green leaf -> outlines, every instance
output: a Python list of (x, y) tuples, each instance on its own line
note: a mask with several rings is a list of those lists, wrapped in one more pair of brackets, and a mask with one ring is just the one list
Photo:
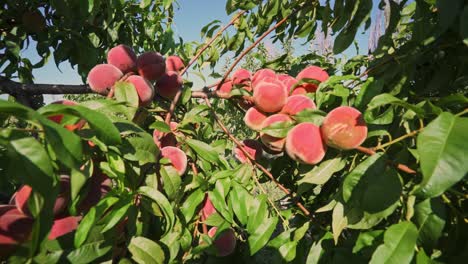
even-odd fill
[(164, 190), (166, 193), (169, 200), (174, 200), (174, 198), (178, 195), (181, 184), (181, 177), (173, 166), (161, 166), (160, 171), (161, 176), (163, 181), (163, 186)]
[(119, 223), (127, 214), (129, 212), (130, 208), (132, 205), (132, 198), (131, 196), (129, 197), (121, 198), (119, 202), (114, 205), (111, 212), (102, 219), (102, 222), (106, 223), (106, 224), (101, 231), (103, 233), (109, 230)]
[(141, 165), (149, 163), (155, 163), (157, 158), (159, 154), (159, 149), (154, 143), (153, 138), (147, 133), (138, 133), (137, 136), (129, 137), (124, 140), (122, 148), (124, 158), (133, 161), (137, 161)]
[(372, 264), (393, 263), (410, 263), (413, 257), (415, 247), (418, 234), (418, 230), (414, 224), (410, 222), (401, 222), (401, 223), (393, 225), (389, 228), (387, 230), (384, 235), (384, 245), (379, 246), (372, 256), (370, 263)]
[(137, 91), (135, 87), (132, 83), (124, 81), (118, 81), (114, 86), (114, 95), (115, 99), (119, 102), (123, 102), (129, 106), (136, 108), (138, 108), (139, 104), (139, 97)]
[(70, 168), (74, 168), (78, 166), (79, 161), (82, 157), (82, 145), (80, 137), (52, 121), (43, 117), (38, 117), (43, 126), (44, 131), (47, 141), (52, 147), (52, 148), (59, 159), (58, 160)]
[[(240, 185), (234, 182), (232, 190), (229, 193), (228, 200), (229, 198), (230, 203), (235, 215), (242, 225), (246, 225), (247, 224), (248, 216), (248, 204), (250, 204), (251, 197), (249, 193)], [(240, 203), (239, 201), (245, 201)]]
[(418, 135), (417, 142), (417, 147), (420, 158), (421, 168), (423, 179), (419, 187), (416, 191), (416, 194), (423, 197), (434, 197), (440, 195), (467, 175), (468, 171), (468, 162), (466, 162), (466, 142), (468, 142), (468, 118), (457, 117), (449, 113), (445, 112), (438, 117), (426, 126), (422, 132)]
[(274, 217), (264, 220), (263, 223), (257, 229), (252, 232), (248, 238), (248, 243), (250, 251), (251, 256), (255, 254), (256, 253), (267, 244), (276, 227), (278, 220), (278, 218)]
[(72, 251), (67, 254), (66, 258), (69, 263), (92, 263), (96, 261), (96, 260), (110, 252), (113, 246), (107, 241), (99, 241), (95, 242), (83, 245), (83, 246)]
[(172, 208), (170, 203), (166, 197), (161, 193), (155, 189), (152, 188), (147, 186), (143, 186), (139, 188), (138, 192), (143, 195), (151, 199), (157, 204), (159, 205), (165, 216), (167, 222), (166, 227), (165, 233), (168, 233), (172, 228), (175, 222), (175, 216)]
[(80, 105), (73, 105), (73, 106), (58, 104), (50, 104), (45, 106), (37, 111), (42, 114), (47, 116), (55, 114), (67, 114), (80, 117), (86, 120), (90, 127), (96, 134), (98, 138), (108, 145), (117, 145), (121, 143), (121, 140), (119, 132), (109, 119), (103, 114), (97, 111), (92, 110)]
[(229, 211), (223, 196), (221, 194), (219, 190), (215, 189), (212, 191), (208, 192), (208, 195), (211, 201), (216, 209), (228, 222), (232, 223), (233, 221), (233, 217), (231, 211)]
[(290, 129), (292, 129), (294, 125), (294, 122), (290, 121), (286, 121), (284, 122), (277, 122), (263, 128), (261, 131), (262, 132), (269, 135), (273, 137), (282, 138), (286, 137), (286, 136)]
[(192, 139), (187, 139), (186, 142), (199, 156), (200, 158), (212, 163), (218, 163), (219, 161), (219, 155), (215, 149), (209, 145), (201, 141), (196, 140)]
[(95, 224), (108, 209), (113, 205), (118, 202), (119, 198), (112, 196), (107, 196), (102, 200), (95, 206), (91, 208), (81, 221), (76, 231), (74, 239), (74, 244), (77, 248), (81, 246), (86, 240), (88, 236), (90, 231), (94, 226)]
[(338, 242), (338, 239), (341, 233), (346, 227), (348, 223), (348, 220), (345, 214), (343, 204), (339, 203), (338, 202), (334, 208), (332, 216), (332, 224), (333, 236), (335, 244), (335, 246)]
[(161, 264), (165, 263), (165, 255), (163, 249), (155, 242), (147, 238), (143, 237), (133, 237), (130, 242), (128, 249), (132, 255), (132, 259), (136, 262), (140, 264)]
[(342, 191), (342, 198), (346, 203), (351, 197), (352, 193), (354, 189), (358, 184), (361, 178), (365, 175), (377, 175), (382, 172), (385, 166), (385, 162), (383, 158), (383, 155), (378, 153), (371, 156), (359, 164), (348, 174), (346, 176), (343, 182)]
[(367, 110), (371, 110), (388, 104), (401, 106), (414, 112), (420, 117), (424, 117), (424, 111), (420, 108), (414, 105), (408, 103), (404, 101), (389, 94), (381, 94), (377, 96), (376, 96), (370, 101), (368, 105)]
[(74, 200), (78, 197), (79, 192), (86, 182), (86, 180), (92, 176), (94, 169), (94, 165), (92, 160), (90, 158), (79, 170), (72, 168), (71, 171), (70, 179), (71, 185), (71, 199)]
[(373, 98), (380, 94), (382, 90), (384, 85), (384, 81), (379, 79), (380, 80), (374, 80), (374, 78), (370, 76), (362, 86), (357, 97), (356, 98), (355, 104), (356, 108), (362, 111), (364, 111), (366, 108), (368, 104), (372, 99)]
[(168, 133), (171, 132), (169, 125), (162, 121), (154, 121), (149, 127), (149, 128), (158, 130), (159, 131), (164, 133)]
[(431, 199), (427, 199), (419, 203), (415, 206), (414, 221), (418, 227), (419, 231), (419, 235), (418, 240), (421, 244), (427, 248), (434, 248), (442, 234), (444, 227), (445, 227), (447, 215), (445, 206), (439, 198), (435, 198)]
[(268, 218), (268, 210), (267, 199), (266, 195), (262, 194), (254, 198), (250, 204), (249, 211), (250, 212), (255, 212), (254, 214), (250, 214), (248, 218), (247, 229), (249, 233), (253, 233), (264, 221), (264, 220)]
[(346, 160), (339, 157), (337, 157), (321, 162), (310, 171), (305, 174), (297, 183), (299, 186), (304, 183), (313, 184), (318, 184), (316, 185), (325, 184), (329, 180), (334, 173), (339, 171), (343, 169), (346, 164)]
[(10, 144), (15, 152), (14, 158), (16, 169), (21, 171), (22, 177), (26, 184), (33, 186), (34, 190), (39, 192), (44, 195), (48, 194), (57, 181), (53, 171), (53, 167), (45, 149), (37, 140), (31, 137), (24, 138), (12, 140), (11, 139)]
[(185, 221), (188, 222), (192, 219), (195, 214), (196, 210), (198, 207), (202, 202), (204, 198), (204, 192), (200, 189), (196, 189), (195, 191), (190, 194), (182, 205), (180, 209), (185, 218)]

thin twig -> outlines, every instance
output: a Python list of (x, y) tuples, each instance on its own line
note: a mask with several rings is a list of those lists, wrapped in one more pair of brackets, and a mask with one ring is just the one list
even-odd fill
[[(233, 136), (225, 126), (212, 108), (212, 106), (208, 98), (204, 98), (206, 104), (210, 108), (217, 123), (220, 127), (225, 133), (241, 150), (244, 154), (246, 156), (251, 160), (254, 165), (258, 168), (274, 182), (278, 187), (280, 189), (287, 195), (294, 199), (291, 192), (274, 178), (274, 177), (267, 169), (257, 162), (254, 157), (244, 149), (242, 143)], [(310, 213), (301, 202), (297, 201), (296, 200), (296, 204), (303, 213), (307, 216), (311, 217)]]
[(422, 130), (420, 129), (416, 130), (415, 130), (409, 133), (392, 140), (384, 144), (377, 146), (379, 147), (372, 148), (375, 150), (384, 149), (386, 147), (396, 143), (409, 137), (412, 137), (419, 133)]
[[(235, 21), (241, 17), (246, 11), (240, 11), (236, 16), (232, 18), (230, 22), (218, 31), (214, 37), (201, 49), (197, 52), (197, 53), (190, 61), (185, 68), (181, 71), (180, 75), (183, 75), (191, 66), (202, 54), (207, 48), (211, 46), (218, 37), (221, 36), (224, 31), (232, 25), (233, 25)], [(165, 118), (165, 122), (168, 124), (170, 123), (171, 117), (173, 114), (176, 106), (182, 94), (182, 89), (179, 89), (172, 101), (168, 112)]]
[(290, 14), (278, 22), (271, 28), (263, 34), (252, 44), (240, 54), (230, 67), (226, 72), (221, 80), (218, 84), (216, 90), (220, 90), (219, 89), (221, 85), (227, 78), (236, 66), (243, 58), (248, 53), (256, 46), (268, 35), (274, 30), (287, 21), (287, 20), (291, 14)]
[[(416, 174), (417, 172), (406, 165), (398, 163), (395, 163), (391, 161), (389, 162), (401, 171), (405, 172), (409, 174)], [(376, 152), (372, 149), (360, 146), (355, 149), (365, 154), (370, 156), (376, 154)]]

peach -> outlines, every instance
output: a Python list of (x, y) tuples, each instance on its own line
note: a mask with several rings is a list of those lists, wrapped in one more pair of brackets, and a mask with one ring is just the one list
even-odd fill
[[(213, 243), (216, 249), (216, 255), (222, 257), (227, 256), (233, 253), (235, 249), (236, 245), (236, 237), (234, 232), (232, 229), (229, 229), (225, 230), (215, 239)], [(208, 232), (208, 236), (212, 238), (214, 238), (217, 232), (217, 227), (212, 227)]]
[(300, 86), (296, 87), (291, 93), (291, 95), (304, 95), (308, 93), (308, 91), (304, 88)]
[(137, 75), (132, 75), (127, 78), (126, 81), (133, 84), (136, 90), (139, 97), (139, 105), (142, 106), (146, 106), (150, 104), (154, 96), (154, 88), (152, 84), (149, 81), (142, 77)]
[(245, 124), (251, 129), (256, 131), (260, 131), (262, 129), (262, 125), (263, 121), (268, 117), (265, 114), (260, 111), (255, 107), (251, 107), (246, 111), (243, 121), (244, 119)]
[(163, 158), (165, 158), (169, 159), (173, 166), (179, 174), (179, 175), (183, 175), (185, 173), (187, 165), (187, 157), (185, 153), (180, 149), (176, 147), (168, 146), (161, 148), (161, 154)]
[[(309, 66), (302, 70), (296, 77), (297, 81), (299, 81), (304, 78), (318, 80), (316, 81), (322, 82), (326, 81), (329, 77), (328, 73), (324, 70), (321, 68), (317, 66)], [(316, 84), (309, 83), (305, 83), (299, 86), (303, 87), (307, 92), (314, 92), (318, 89)]]
[[(244, 146), (243, 147), (244, 150), (252, 156), (257, 162), (262, 156), (262, 152), (263, 152), (261, 143), (255, 140), (247, 139), (242, 142)], [(245, 154), (240, 148), (240, 147), (236, 146), (234, 150), (234, 154), (237, 159), (242, 163), (246, 163), (249, 159)]]
[(137, 59), (136, 64), (139, 75), (150, 81), (154, 81), (159, 79), (163, 76), (166, 71), (165, 59), (160, 53), (156, 52), (147, 52), (140, 55)]
[(255, 86), (261, 81), (267, 77), (269, 77), (274, 79), (278, 78), (276, 77), (276, 73), (273, 70), (269, 69), (262, 69), (255, 72), (255, 73), (252, 78), (252, 86), (255, 90)]
[[(66, 175), (62, 175), (60, 179), (60, 191), (55, 201), (54, 207), (53, 212), (54, 210), (54, 216), (58, 216), (64, 214), (66, 210), (67, 205), (70, 199), (70, 178)], [(32, 192), (32, 188), (28, 185), (23, 185), (18, 191), (13, 194), (11, 203), (13, 203), (21, 213), (25, 214), (30, 215), (28, 207), (28, 201), (30, 197)]]
[(246, 70), (247, 69), (240, 68), (233, 73), (232, 78), (233, 85), (248, 85), (252, 77), (250, 71)]
[(161, 77), (161, 79), (157, 82), (156, 87), (156, 91), (163, 97), (169, 99), (173, 99), (181, 87), (182, 87), (183, 81), (179, 74), (178, 73), (173, 71), (169, 71)]
[(104, 95), (108, 94), (108, 88), (112, 87), (120, 78), (122, 78), (123, 74), (118, 68), (113, 65), (109, 64), (99, 64), (94, 66), (88, 74), (87, 81), (91, 89), (95, 92)]
[(287, 74), (279, 74), (277, 77), (279, 81), (281, 81), (286, 88), (288, 92), (289, 95), (290, 93), (292, 88), (297, 82), (297, 80), (293, 77)]
[(219, 88), (217, 91), (217, 94), (221, 96), (227, 97), (231, 93), (233, 86), (233, 84), (231, 80), (226, 80)]
[(289, 97), (288, 96), (286, 103), (283, 107), (281, 111), (281, 113), (287, 114), (292, 116), (306, 109), (316, 109), (316, 106), (312, 99), (304, 95), (293, 95)]
[(319, 127), (312, 123), (305, 122), (297, 125), (289, 131), (286, 138), (285, 149), (287, 153), (292, 159), (302, 163), (312, 165), (316, 164), (322, 160), (325, 155), (326, 151), (326, 145), (323, 143)]
[(137, 57), (133, 49), (128, 46), (121, 44), (109, 50), (109, 51), (107, 55), (107, 63), (113, 65), (123, 72), (124, 74), (133, 71), (135, 71), (136, 67), (136, 63)]
[(344, 106), (336, 108), (329, 112), (323, 121), (321, 128), (322, 135), (327, 145), (338, 149), (345, 150), (353, 149), (361, 145), (365, 140), (367, 136), (367, 126), (360, 111), (352, 107)]
[(89, 209), (97, 204), (112, 188), (112, 180), (106, 175), (102, 173), (98, 172), (91, 177), (88, 181), (88, 189), (87, 193), (85, 197), (78, 206), (78, 212), (86, 213)]
[[(260, 133), (260, 138), (263, 144), (272, 151), (275, 152), (279, 152), (283, 150), (285, 142), (285, 138), (280, 138), (269, 135), (264, 133)], [(262, 129), (272, 125), (276, 123), (283, 122), (288, 122), (293, 120), (287, 115), (283, 114), (275, 114), (266, 118), (262, 124)]]
[(48, 240), (53, 240), (67, 234), (72, 232), (78, 228), (79, 222), (82, 218), (78, 216), (69, 216), (63, 218), (54, 220), (51, 230), (48, 236)]
[(176, 122), (170, 122), (170, 128), (172, 132), (166, 133), (166, 134), (162, 132), (155, 129), (153, 132), (153, 139), (156, 145), (160, 148), (168, 146), (174, 146), (174, 148), (177, 144), (177, 140), (174, 133), (173, 132), (177, 129), (178, 123)]
[(201, 212), (202, 214), (202, 219), (203, 221), (207, 219), (210, 216), (215, 213), (216, 213), (216, 210), (209, 197), (208, 194), (205, 194), (205, 198)]
[(286, 102), (288, 95), (287, 90), (285, 86), (278, 82), (260, 82), (254, 89), (253, 95), (255, 106), (260, 110), (267, 113), (272, 113), (280, 111)]
[(175, 55), (171, 55), (166, 58), (166, 71), (173, 71), (178, 72), (182, 71), (185, 67), (185, 65), (183, 61), (180, 57)]
[(19, 244), (29, 239), (32, 229), (34, 220), (28, 216), (19, 211), (14, 205), (0, 205), (0, 259), (4, 259), (14, 252)]

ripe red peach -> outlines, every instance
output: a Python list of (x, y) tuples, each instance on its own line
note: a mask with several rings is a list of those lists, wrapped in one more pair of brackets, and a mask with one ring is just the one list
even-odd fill
[(231, 93), (233, 86), (233, 84), (231, 80), (226, 80), (220, 87), (217, 91), (217, 94), (223, 97), (227, 97)]
[(185, 65), (183, 61), (180, 57), (175, 55), (171, 55), (166, 58), (166, 71), (173, 71), (178, 72), (182, 71), (185, 67)]
[[(257, 161), (261, 158), (263, 150), (262, 149), (262, 144), (255, 140), (247, 139), (242, 142), (244, 146), (243, 147), (244, 150), (252, 157)], [(234, 150), (234, 154), (237, 159), (238, 160), (242, 163), (246, 163), (249, 159), (240, 148), (240, 147), (236, 146)]]
[(281, 111), (281, 113), (287, 114), (292, 116), (306, 109), (316, 109), (316, 106), (312, 99), (304, 95), (293, 95), (287, 98), (287, 100)]
[(256, 131), (260, 131), (262, 129), (262, 125), (263, 121), (268, 117), (265, 114), (260, 111), (255, 107), (251, 107), (246, 111), (243, 121), (244, 119), (245, 124), (251, 129)]
[(109, 50), (109, 51), (107, 55), (107, 60), (108, 64), (114, 65), (116, 67), (121, 70), (123, 74), (136, 70), (136, 63), (137, 57), (133, 49), (128, 46), (121, 44)]
[(182, 87), (183, 81), (179, 74), (177, 72), (169, 71), (161, 77), (161, 79), (157, 82), (156, 87), (156, 91), (163, 97), (169, 99), (173, 99), (177, 93)]
[[(54, 216), (59, 216), (65, 213), (68, 203), (70, 199), (70, 178), (66, 175), (62, 175), (60, 181), (60, 191), (55, 201), (53, 212), (54, 212)], [(28, 201), (32, 193), (32, 188), (28, 185), (23, 185), (18, 191), (13, 194), (11, 203), (13, 203), (22, 214), (30, 215), (30, 212), (28, 208)]]
[(240, 68), (233, 73), (232, 78), (233, 85), (248, 85), (252, 77), (250, 71), (246, 70), (247, 69)]
[(126, 81), (133, 84), (136, 90), (139, 97), (139, 105), (142, 106), (146, 106), (150, 104), (154, 96), (154, 88), (152, 84), (149, 81), (142, 77), (137, 75), (132, 75), (127, 78)]
[(344, 106), (336, 108), (329, 112), (322, 123), (321, 130), (324, 140), (328, 146), (343, 150), (353, 149), (361, 145), (365, 140), (367, 136), (367, 126), (360, 111), (352, 107)]
[(312, 123), (305, 122), (297, 125), (288, 132), (286, 139), (285, 149), (287, 153), (292, 159), (302, 163), (312, 165), (316, 164), (322, 160), (325, 155), (326, 151), (326, 146), (323, 142), (320, 131), (319, 127)]
[(205, 194), (205, 198), (203, 204), (202, 210), (201, 211), (202, 215), (202, 219), (203, 221), (207, 219), (208, 217), (217, 212), (208, 195), (209, 194)]
[(79, 216), (70, 216), (66, 217), (54, 220), (51, 230), (48, 236), (48, 240), (53, 240), (76, 230), (78, 226), (81, 219), (81, 217)]
[(113, 65), (109, 64), (99, 64), (94, 66), (88, 74), (87, 81), (91, 89), (95, 92), (104, 95), (108, 94), (108, 88), (112, 87), (120, 78), (122, 78), (123, 74), (118, 68)]
[(32, 230), (34, 219), (26, 215), (21, 212), (13, 205), (0, 205), (0, 259), (4, 259), (10, 255), (16, 250), (17, 246), (28, 239)]
[[(309, 66), (302, 70), (296, 77), (297, 81), (299, 81), (305, 78), (317, 80), (317, 81), (322, 82), (326, 81), (329, 77), (328, 73), (324, 70), (321, 68), (317, 66)], [(318, 86), (315, 84), (309, 83), (305, 83), (300, 86), (303, 88), (309, 93), (310, 92), (314, 92), (316, 91)]]
[(160, 53), (156, 52), (147, 52), (140, 55), (137, 59), (136, 63), (138, 74), (148, 80), (152, 81), (159, 80), (163, 76), (166, 71), (165, 59)]
[(168, 146), (161, 148), (161, 154), (163, 158), (165, 158), (169, 159), (173, 166), (179, 174), (179, 175), (183, 175), (185, 173), (187, 165), (187, 157), (185, 153), (180, 149), (176, 147)]
[(254, 88), (253, 97), (255, 105), (258, 109), (264, 112), (269, 113), (279, 112), (286, 102), (288, 95), (286, 87), (279, 82), (261, 82)]
[[(275, 137), (264, 133), (260, 133), (260, 138), (263, 144), (269, 149), (274, 152), (279, 152), (283, 150), (286, 138), (281, 138)], [(289, 122), (293, 120), (287, 115), (285, 114), (275, 114), (266, 118), (262, 124), (262, 129), (272, 125), (276, 123), (283, 122)]]
[(277, 77), (279, 81), (281, 81), (286, 88), (288, 93), (289, 95), (290, 93), (292, 88), (297, 82), (297, 80), (293, 77), (287, 74), (279, 74)]
[(304, 88), (300, 86), (296, 87), (291, 93), (291, 95), (304, 95), (308, 93), (308, 91)]
[[(216, 249), (216, 255), (222, 257), (227, 256), (233, 253), (235, 249), (236, 245), (236, 237), (234, 232), (232, 229), (229, 229), (225, 230), (215, 239), (213, 243)], [(216, 237), (215, 236), (217, 231), (217, 227), (213, 227), (208, 231), (208, 235), (212, 238)]]
[(276, 79), (276, 74), (273, 70), (269, 69), (263, 69), (256, 71), (252, 78), (252, 87), (254, 87), (261, 81), (267, 77), (273, 78)]

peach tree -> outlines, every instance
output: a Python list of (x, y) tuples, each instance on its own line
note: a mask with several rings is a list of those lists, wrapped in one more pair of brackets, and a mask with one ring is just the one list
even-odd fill
[[(172, 25), (177, 1), (131, 1), (5, 1), (0, 12), (0, 92), (8, 95), (8, 100), (0, 99), (0, 259), (13, 263), (33, 262), (44, 263), (182, 263), (368, 263), (455, 263), (467, 258), (467, 163), (468, 9), (467, 1), (417, 0), (253, 1), (227, 0), (225, 10), (232, 18), (225, 26), (216, 20), (200, 29), (204, 43), (175, 41)], [(52, 54), (57, 65), (66, 60), (76, 66), (86, 85), (34, 84), (33, 69), (43, 67)], [(321, 41), (322, 49), (295, 55), (290, 51), (270, 57), (259, 46), (268, 36), (276, 43)], [(371, 31), (369, 54), (349, 58), (342, 53), (354, 44), (360, 31)], [(40, 61), (34, 64), (20, 50), (34, 42)], [(68, 99), (43, 106), (43, 94), (66, 94)], [(193, 76), (216, 79), (216, 83), (195, 88)], [(373, 7), (385, 17), (372, 15)]]

